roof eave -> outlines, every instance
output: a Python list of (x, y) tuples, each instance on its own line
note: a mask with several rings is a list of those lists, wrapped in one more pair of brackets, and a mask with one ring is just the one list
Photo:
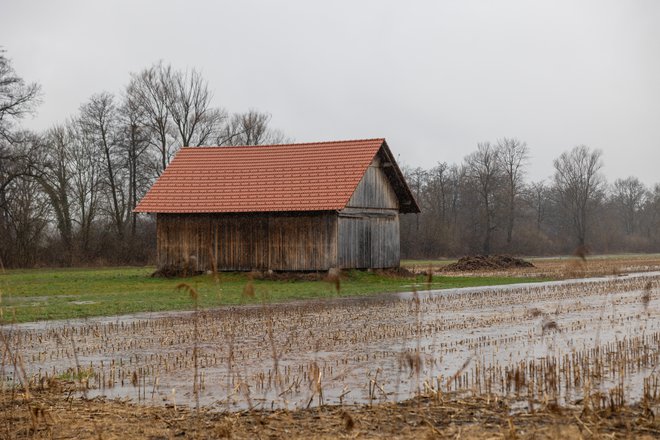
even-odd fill
[(399, 200), (399, 212), (404, 214), (409, 213), (420, 213), (421, 211), (413, 194), (408, 185), (406, 180), (385, 140), (384, 139), (379, 151), (382, 150), (390, 164), (398, 181), (398, 187), (394, 188)]

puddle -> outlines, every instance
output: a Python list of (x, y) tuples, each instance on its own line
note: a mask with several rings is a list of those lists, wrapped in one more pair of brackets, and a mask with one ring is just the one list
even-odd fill
[(75, 295), (56, 295), (46, 296), (48, 295), (40, 296), (23, 296), (3, 295), (1, 299), (4, 306), (42, 306), (49, 301), (70, 298), (75, 298)]

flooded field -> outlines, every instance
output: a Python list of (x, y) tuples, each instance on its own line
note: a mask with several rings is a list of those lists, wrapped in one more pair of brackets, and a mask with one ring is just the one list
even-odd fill
[(660, 398), (660, 293), (660, 272), (522, 285), (395, 294), (359, 299), (339, 299), (259, 306), (230, 307), (200, 312), (148, 314), (76, 321), (36, 323), (3, 327), (3, 331), (23, 361), (16, 368), (3, 362), (5, 385), (26, 376), (34, 386), (47, 386), (54, 379), (82, 384), (87, 396), (123, 397), (150, 404), (203, 406), (230, 411), (248, 408), (279, 408), (296, 409), (325, 404), (377, 403), (405, 400), (419, 393), (434, 395), (453, 392), (477, 396), (501, 396), (518, 401), (522, 409), (550, 403), (574, 404), (588, 394), (596, 405), (615, 405)]

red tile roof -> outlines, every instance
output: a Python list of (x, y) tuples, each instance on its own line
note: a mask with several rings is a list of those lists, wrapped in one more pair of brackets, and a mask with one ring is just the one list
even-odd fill
[(339, 210), (344, 208), (371, 162), (382, 146), (386, 146), (384, 139), (359, 140), (300, 144), (257, 146), (223, 147), (188, 147), (180, 149), (169, 165), (136, 207), (135, 212), (180, 213), (199, 213)]

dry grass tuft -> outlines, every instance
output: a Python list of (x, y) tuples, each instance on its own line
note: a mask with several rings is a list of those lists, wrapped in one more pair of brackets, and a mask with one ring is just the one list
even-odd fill
[(254, 282), (250, 279), (249, 279), (244, 287), (242, 292), (242, 296), (246, 298), (253, 298), (255, 297), (255, 293)]
[(574, 256), (585, 262), (587, 261), (587, 257), (590, 253), (590, 252), (587, 246), (581, 245), (574, 250), (573, 255)]
[(527, 312), (530, 317), (535, 318), (541, 316), (546, 314), (541, 310), (537, 308), (532, 308)]
[(328, 272), (326, 278), (325, 278), (327, 282), (333, 285), (334, 285), (336, 293), (340, 295), (341, 287), (341, 270), (336, 268), (331, 268)]
[(415, 374), (419, 376), (423, 367), (423, 359), (418, 351), (412, 352), (407, 352), (403, 354), (400, 361), (400, 365), (404, 367), (409, 372), (410, 378)]
[(645, 285), (642, 294), (641, 300), (644, 307), (645, 311), (647, 311), (650, 304), (653, 289), (653, 285), (652, 281), (648, 281)]
[(187, 283), (178, 283), (176, 287), (177, 290), (181, 290), (188, 294), (190, 298), (194, 301), (197, 301), (199, 296), (197, 290), (189, 284)]
[(542, 324), (542, 331), (543, 333), (548, 332), (553, 330), (558, 332), (559, 328), (559, 327), (556, 321), (547, 319)]
[(344, 411), (341, 412), (341, 417), (344, 423), (344, 429), (349, 432), (352, 431), (355, 426), (355, 422), (354, 420), (348, 412)]

